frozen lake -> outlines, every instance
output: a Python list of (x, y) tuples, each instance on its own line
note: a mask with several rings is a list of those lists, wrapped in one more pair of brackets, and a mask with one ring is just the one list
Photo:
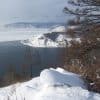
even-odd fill
[(0, 31), (0, 42), (9, 41), (22, 40), (28, 39), (32, 38), (33, 35), (41, 34), (50, 32), (50, 30), (46, 28), (1, 28)]

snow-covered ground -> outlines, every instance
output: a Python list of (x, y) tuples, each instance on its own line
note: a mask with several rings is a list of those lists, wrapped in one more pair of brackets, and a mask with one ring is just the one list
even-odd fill
[(21, 42), (25, 45), (27, 45), (35, 47), (65, 47), (66, 43), (66, 36), (62, 34), (57, 35), (59, 34), (49, 33), (47, 34), (34, 35), (31, 39), (29, 39)]
[[(65, 47), (66, 45), (70, 46), (70, 41), (73, 39), (66, 34), (66, 30), (65, 26), (58, 26), (56, 27), (55, 27), (49, 30), (49, 33), (40, 34), (36, 34), (30, 39), (23, 41), (21, 42), (25, 45), (27, 45), (35, 47)], [(75, 38), (75, 40), (80, 42), (80, 38)]]
[(31, 80), (27, 82), (22, 83), (18, 83), (7, 87), (3, 88), (0, 89), (0, 100), (100, 100), (100, 94), (95, 93), (91, 92), (89, 92), (86, 88), (86, 86), (84, 82), (80, 77), (79, 75), (69, 72), (65, 71), (65, 70), (60, 68), (54, 69), (50, 68), (52, 69), (46, 69), (41, 72), (39, 77), (34, 78)]

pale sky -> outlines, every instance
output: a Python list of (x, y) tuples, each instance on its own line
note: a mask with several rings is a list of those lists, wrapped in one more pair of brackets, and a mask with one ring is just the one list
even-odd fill
[(66, 14), (63, 13), (63, 8), (66, 6), (67, 0), (0, 0), (0, 25), (3, 24), (9, 23), (20, 22), (63, 22), (67, 21), (65, 20), (66, 18)]

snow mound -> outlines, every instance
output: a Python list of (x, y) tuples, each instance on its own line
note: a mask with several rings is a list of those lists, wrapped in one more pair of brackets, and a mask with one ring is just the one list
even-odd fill
[(72, 88), (64, 87), (54, 87), (56, 88), (52, 87), (54, 88), (50, 87), (49, 88), (45, 88), (40, 91), (35, 97), (35, 100), (100, 100), (100, 95), (98, 94), (91, 93), (86, 90), (81, 89), (83, 88), (77, 87), (70, 87)]
[(34, 78), (28, 82), (20, 83), (3, 88), (0, 89), (0, 100), (100, 100), (100, 94), (95, 93), (87, 91), (83, 81), (80, 77), (79, 75), (65, 71), (64, 69), (59, 68), (55, 69), (51, 68), (50, 69), (46, 69), (42, 71), (39, 77)]
[(78, 75), (71, 73), (68, 72), (64, 73), (64, 74), (54, 70), (47, 69), (43, 71), (42, 71), (40, 75), (40, 82), (44, 85), (52, 86), (52, 85), (56, 86), (55, 85), (63, 86), (62, 85), (70, 86), (68, 87), (75, 86), (79, 86), (83, 88), (86, 88), (84, 83), (82, 79), (81, 81), (81, 79)]

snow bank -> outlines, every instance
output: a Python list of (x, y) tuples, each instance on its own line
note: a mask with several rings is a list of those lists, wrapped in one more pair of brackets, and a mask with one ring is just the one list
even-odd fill
[(58, 26), (54, 28), (49, 30), (49, 33), (40, 34), (34, 35), (30, 40), (29, 38), (26, 42), (26, 40), (21, 42), (22, 43), (25, 45), (27, 45), (35, 47), (65, 47), (66, 45), (66, 41), (67, 37), (66, 36), (63, 32), (65, 32), (65, 26)]
[(52, 69), (46, 69), (42, 71), (39, 77), (35, 78), (30, 81), (9, 86), (10, 87), (2, 88), (0, 90), (0, 100), (100, 100), (100, 94), (90, 92), (83, 88), (86, 88), (83, 81), (80, 77), (79, 75), (65, 71), (65, 70), (60, 68), (54, 69), (50, 68)]

